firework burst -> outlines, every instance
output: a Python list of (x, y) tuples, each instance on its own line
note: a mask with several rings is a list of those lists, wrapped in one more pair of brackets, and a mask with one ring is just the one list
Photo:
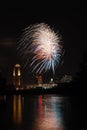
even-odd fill
[(62, 47), (63, 49), (61, 42), (61, 38), (59, 34), (60, 33), (55, 33), (54, 30), (51, 29), (48, 25), (44, 23), (39, 23), (41, 24), (37, 24), (31, 25), (28, 27), (24, 29), (23, 34), (19, 42), (18, 48), (19, 52), (22, 57), (24, 62), (24, 66), (27, 67), (27, 66), (31, 67), (32, 71), (36, 71), (34, 72), (41, 74), (39, 73), (46, 72), (48, 70), (53, 70), (51, 71), (55, 72), (55, 68), (60, 62), (61, 57), (62, 53)]

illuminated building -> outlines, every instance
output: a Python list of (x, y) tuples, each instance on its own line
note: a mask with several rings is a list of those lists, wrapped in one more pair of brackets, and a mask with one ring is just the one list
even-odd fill
[(68, 82), (72, 81), (72, 76), (68, 75), (64, 75), (61, 79), (60, 82), (63, 83), (70, 83)]
[(20, 65), (19, 64), (15, 64), (14, 68), (13, 69), (13, 84), (16, 88), (20, 88), (21, 82), (21, 74)]
[(42, 77), (43, 76), (39, 75), (35, 78), (37, 78), (38, 82), (39, 85), (43, 83), (42, 81)]

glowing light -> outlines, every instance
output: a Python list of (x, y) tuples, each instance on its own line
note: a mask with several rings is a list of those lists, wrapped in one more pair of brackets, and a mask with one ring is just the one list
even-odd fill
[(20, 67), (20, 65), (18, 64), (16, 64), (15, 67)]
[(15, 67), (13, 70), (13, 76), (15, 76)]
[(22, 97), (20, 95), (16, 96), (14, 94), (13, 99), (13, 119), (14, 123), (16, 123), (20, 124), (22, 121)]
[(18, 68), (18, 76), (22, 75), (21, 74), (20, 72), (20, 68)]
[(25, 28), (21, 39), (19, 42), (18, 50), (23, 59), (24, 63), (24, 67), (29, 67), (27, 66), (31, 67), (32, 71), (36, 71), (34, 72), (41, 74), (39, 73), (45, 72), (52, 69), (53, 71), (54, 72), (55, 72), (55, 68), (60, 62), (62, 51), (61, 37), (60, 37), (59, 33), (55, 33), (48, 25), (44, 23), (39, 23), (41, 24), (30, 25), (29, 27)]
[(18, 64), (16, 64), (13, 69), (13, 82), (14, 86), (20, 86), (21, 82), (20, 79), (21, 81), (21, 74), (20, 65)]

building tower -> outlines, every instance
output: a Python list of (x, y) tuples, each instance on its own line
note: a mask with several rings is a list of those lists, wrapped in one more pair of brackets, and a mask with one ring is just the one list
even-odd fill
[(19, 64), (15, 64), (14, 68), (13, 69), (13, 84), (16, 88), (20, 88), (21, 82), (21, 74), (20, 65)]
[(39, 86), (41, 86), (43, 82), (42, 80), (42, 76), (40, 75), (36, 76), (36, 77), (38, 81), (37, 81)]

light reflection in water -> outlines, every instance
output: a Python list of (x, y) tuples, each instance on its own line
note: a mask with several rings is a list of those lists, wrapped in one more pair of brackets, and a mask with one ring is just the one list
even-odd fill
[(37, 130), (64, 130), (63, 119), (63, 109), (62, 111), (63, 104), (62, 106), (63, 102), (63, 98), (61, 97), (59, 97), (55, 95), (44, 95), (30, 96), (26, 96), (22, 97), (21, 95), (14, 95), (13, 98), (13, 120), (14, 124), (20, 124), (21, 126), (23, 125), (22, 129)]
[(19, 96), (14, 95), (13, 98), (13, 119), (14, 123), (21, 123), (22, 121), (22, 99), (21, 95), (17, 95)]
[(42, 95), (40, 95), (39, 98), (39, 110), (40, 108), (39, 115), (41, 121), (43, 118), (43, 108), (42, 99)]
[(51, 97), (47, 95), (46, 97), (46, 95), (44, 96), (40, 95), (38, 100), (39, 104), (37, 116), (36, 121), (34, 126), (36, 127), (36, 130), (64, 130), (63, 127), (64, 129), (63, 122), (63, 116), (62, 112), (63, 114), (62, 107), (62, 97), (54, 96), (52, 97), (51, 95)]
[[(5, 95), (7, 96), (0, 95), (0, 130), (40, 130), (72, 130), (79, 129), (85, 125), (85, 121), (82, 117), (81, 115), (84, 115), (85, 111), (86, 112), (83, 106), (80, 106), (83, 104), (84, 105), (82, 100), (82, 104), (81, 103), (81, 98), (83, 99), (83, 97), (80, 98), (78, 97), (69, 97), (63, 96), (65, 97), (60, 97), (57, 95), (53, 94), (45, 95), (46, 94), (42, 95)], [(80, 124), (82, 123), (78, 123), (82, 121), (84, 123)]]

